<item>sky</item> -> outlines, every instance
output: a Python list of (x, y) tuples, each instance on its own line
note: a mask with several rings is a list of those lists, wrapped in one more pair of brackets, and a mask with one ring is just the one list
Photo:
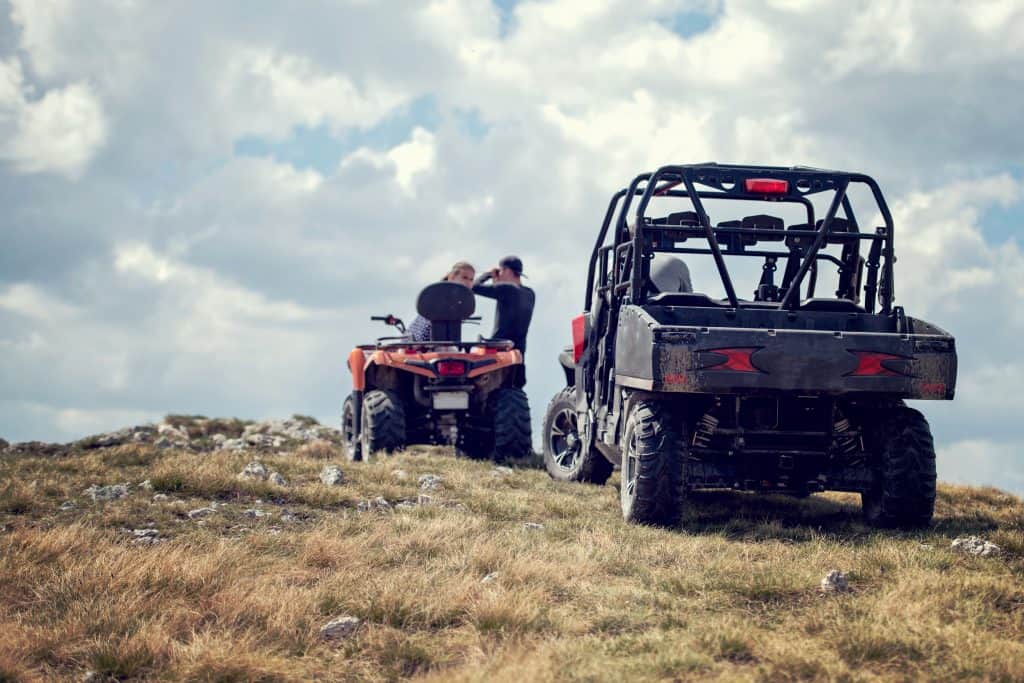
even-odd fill
[[(586, 0), (274, 1), (0, 0), (0, 437), (64, 441), (177, 412), (262, 419), (304, 412), (334, 425), (351, 384), (344, 365), (349, 348), (385, 332), (369, 315), (391, 313), (410, 319), (417, 290), (462, 258), (487, 268), (508, 252), (521, 256), (538, 302), (530, 337), (528, 392), (536, 423), (561, 382), (557, 354), (570, 340), (569, 320), (582, 309), (586, 262), (609, 196), (636, 174), (665, 164), (701, 162), (818, 166), (869, 173), (885, 190), (896, 221), (897, 304), (956, 335), (961, 369), (955, 402), (916, 402), (934, 427), (942, 480), (997, 486), (1024, 494), (1024, 361), (1018, 351), (1024, 334), (1024, 261), (1019, 238), (1024, 211), (1024, 7), (1019, 1), (915, 2), (653, 0), (594, 3)], [(697, 288), (707, 271), (692, 263)], [(486, 328), (492, 309), (480, 302)]]

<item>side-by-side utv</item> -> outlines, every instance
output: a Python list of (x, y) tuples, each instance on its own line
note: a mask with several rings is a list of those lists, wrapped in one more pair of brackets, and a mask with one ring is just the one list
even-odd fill
[[(894, 304), (894, 225), (878, 184), (865, 174), (798, 168), (706, 164), (668, 166), (641, 175), (612, 197), (591, 256), (582, 315), (572, 321), (572, 346), (561, 358), (568, 386), (549, 405), (543, 436), (546, 467), (554, 479), (604, 483), (615, 468), (621, 468), (621, 508), (626, 521), (655, 524), (676, 524), (695, 490), (722, 488), (803, 496), (826, 490), (860, 492), (866, 521), (876, 526), (927, 526), (933, 515), (936, 485), (935, 455), (930, 427), (922, 414), (904, 404), (904, 399), (953, 399), (958, 361), (953, 337), (935, 325), (913, 317)], [(688, 258), (697, 292), (662, 287), (651, 274), (657, 261)], [(745, 265), (753, 285), (750, 299), (740, 298), (726, 262)], [(820, 292), (827, 271), (834, 273), (835, 291)], [(712, 287), (726, 296), (708, 296)]]
[[(508, 341), (462, 341), (462, 324), (472, 317), (475, 307), (473, 292), (459, 283), (441, 282), (426, 286), (417, 299), (417, 312), (432, 323), (430, 341), (416, 342), (405, 336), (379, 338), (375, 344), (360, 345), (349, 354), (348, 365), (354, 390), (344, 403), (342, 425), (349, 460), (360, 461), (376, 452), (395, 452), (410, 444), (452, 444), (459, 453), (475, 458), (510, 459), (528, 456), (531, 452), (530, 416), (526, 394), (513, 383), (523, 355)], [(405, 330), (402, 322), (392, 315), (373, 318)]]

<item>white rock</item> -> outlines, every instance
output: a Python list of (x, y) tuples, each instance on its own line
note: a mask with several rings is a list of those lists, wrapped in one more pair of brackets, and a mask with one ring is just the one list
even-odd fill
[(531, 522), (527, 522), (523, 524), (524, 529), (531, 530), (542, 530), (545, 528), (543, 524), (539, 523)]
[(60, 511), (67, 511), (75, 508), (74, 502), (69, 500), (62, 503), (59, 508)]
[(173, 441), (182, 441), (187, 442), (190, 438), (187, 430), (183, 427), (176, 427), (169, 424), (163, 423), (157, 426), (157, 433)]
[(301, 518), (296, 514), (288, 510), (284, 510), (280, 516), (281, 521), (288, 523), (300, 522)]
[(219, 447), (220, 449), (232, 451), (242, 451), (248, 449), (248, 444), (243, 439), (240, 438), (236, 439), (228, 439), (221, 443)]
[(128, 486), (124, 484), (101, 486), (95, 485), (90, 487), (83, 492), (91, 497), (93, 501), (108, 501), (120, 499), (128, 495)]
[(842, 572), (838, 570), (832, 570), (823, 578), (820, 584), (821, 591), (827, 593), (835, 593), (848, 591), (849, 587), (846, 575)]
[(483, 577), (481, 581), (482, 584), (486, 584), (491, 583), (497, 580), (499, 576), (499, 572), (492, 572)]
[(169, 500), (170, 496), (166, 494), (161, 493), (153, 494), (152, 501), (155, 502), (161, 502)]
[(504, 466), (495, 466), (491, 471), (491, 475), (496, 477), (501, 476), (505, 476), (514, 475), (514, 469)]
[(199, 519), (213, 514), (217, 511), (211, 507), (204, 507), (189, 511), (187, 514), (190, 519)]
[(244, 515), (256, 518), (260, 518), (264, 517), (271, 516), (271, 513), (255, 508), (243, 510)]
[(357, 504), (357, 510), (361, 512), (376, 511), (386, 512), (392, 510), (392, 505), (384, 498), (379, 496), (371, 500), (362, 501)]
[(215, 433), (209, 438), (217, 447), (222, 447), (224, 443), (228, 441), (228, 439), (225, 434), (219, 433)]
[(433, 503), (433, 497), (426, 494), (418, 494), (416, 503), (419, 505), (429, 505)]
[(269, 473), (266, 467), (261, 463), (257, 461), (249, 462), (237, 478), (241, 480), (253, 480), (264, 481), (268, 479)]
[(320, 480), (327, 486), (341, 486), (345, 481), (343, 472), (339, 466), (335, 465), (328, 465), (323, 468), (320, 474)]
[(975, 536), (958, 538), (951, 542), (951, 549), (961, 552), (981, 557), (987, 557), (1001, 554), (1001, 548), (995, 544)]
[(408, 474), (404, 470), (396, 469), (391, 472), (392, 476), (396, 479), (400, 480), (404, 480), (408, 478)]
[(270, 473), (268, 480), (272, 484), (283, 487), (288, 485), (287, 480), (278, 472), (275, 471)]
[(147, 491), (152, 491), (154, 487), (148, 478), (139, 484), (139, 488), (143, 489)]
[(323, 625), (319, 631), (320, 637), (329, 640), (335, 640), (348, 638), (354, 635), (360, 627), (361, 620), (355, 617), (349, 616), (342, 616), (334, 619)]
[(423, 474), (418, 479), (419, 488), (424, 491), (432, 491), (440, 489), (443, 479), (441, 476), (433, 474)]

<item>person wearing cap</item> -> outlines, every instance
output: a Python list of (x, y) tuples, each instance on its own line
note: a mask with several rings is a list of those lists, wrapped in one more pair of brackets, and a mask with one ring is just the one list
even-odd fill
[[(515, 256), (506, 256), (500, 260), (498, 266), (478, 276), (474, 282), (473, 291), (477, 295), (496, 300), (494, 329), (490, 338), (512, 341), (515, 348), (519, 349), (525, 358), (527, 335), (535, 303), (535, 295), (532, 289), (522, 284), (523, 270), (522, 260)], [(526, 383), (525, 366), (522, 366), (516, 381), (517, 386), (522, 387)]]

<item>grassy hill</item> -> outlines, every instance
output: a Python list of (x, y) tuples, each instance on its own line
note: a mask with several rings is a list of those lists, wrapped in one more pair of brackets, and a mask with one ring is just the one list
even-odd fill
[[(628, 527), (619, 517), (616, 476), (608, 486), (558, 485), (537, 469), (497, 469), (492, 464), (456, 459), (442, 449), (419, 448), (368, 463), (347, 464), (335, 446), (320, 441), (291, 453), (263, 454), (261, 461), (288, 481), (284, 486), (236, 477), (254, 457), (251, 452), (200, 452), (133, 444), (53, 456), (30, 452), (0, 454), (0, 681), (79, 680), (92, 671), (92, 680), (379, 680), (412, 676), (448, 680), (851, 680), (1024, 679), (1024, 502), (994, 489), (941, 486), (935, 526), (921, 533), (877, 532), (859, 523), (859, 500), (847, 495), (817, 495), (803, 501), (727, 493), (698, 496), (680, 529)], [(1003, 549), (996, 557), (974, 557), (950, 549), (953, 538), (980, 535)], [(340, 615), (362, 620), (350, 636), (326, 640), (319, 628)], [(83, 493), (90, 485), (130, 484), (125, 497), (98, 502)], [(826, 595), (818, 585), (833, 568), (846, 572), (850, 590)], [(318, 478), (325, 464), (341, 464), (347, 482), (329, 487)], [(426, 473), (442, 477), (437, 489), (422, 492), (418, 478)]]

